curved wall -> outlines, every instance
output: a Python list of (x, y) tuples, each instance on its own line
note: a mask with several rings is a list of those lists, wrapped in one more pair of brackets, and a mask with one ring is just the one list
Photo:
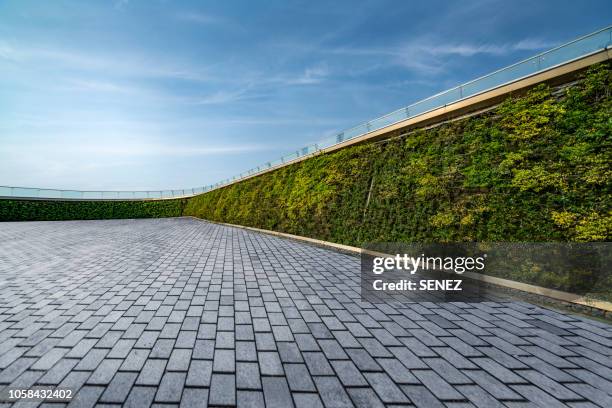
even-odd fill
[[(368, 242), (489, 242), (610, 241), (612, 234), (612, 167), (608, 156), (612, 150), (612, 72), (608, 63), (590, 67), (583, 79), (568, 86), (552, 87), (542, 84), (520, 96), (511, 96), (493, 110), (429, 128), (396, 133), (395, 138), (348, 147), (331, 153), (319, 155), (280, 169), (188, 199), (183, 214), (214, 221), (266, 229), (359, 247)], [(525, 271), (518, 271), (510, 279), (563, 289), (564, 276), (521, 276)]]

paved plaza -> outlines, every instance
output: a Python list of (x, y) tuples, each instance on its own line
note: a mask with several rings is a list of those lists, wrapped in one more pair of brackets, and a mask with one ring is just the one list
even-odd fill
[[(189, 218), (165, 219), (0, 223), (0, 388), (28, 389), (38, 385), (76, 390), (70, 406), (186, 406), (297, 407), (406, 406), (429, 407), (612, 407), (612, 325), (520, 302), (371, 304), (360, 301), (360, 259), (302, 243)], [(65, 405), (22, 400), (14, 406), (58, 406)]]

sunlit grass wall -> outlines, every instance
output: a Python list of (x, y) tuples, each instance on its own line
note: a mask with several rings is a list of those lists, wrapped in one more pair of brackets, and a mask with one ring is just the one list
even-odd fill
[[(611, 70), (608, 64), (593, 66), (580, 81), (568, 87), (552, 89), (543, 83), (522, 96), (510, 97), (494, 110), (428, 129), (417, 130), (403, 137), (351, 147), (325, 154), (189, 199), (182, 214), (211, 220), (278, 231), (356, 246), (369, 242), (484, 242), (609, 241), (612, 227), (612, 119)], [(521, 276), (510, 277), (563, 289), (563, 277)]]

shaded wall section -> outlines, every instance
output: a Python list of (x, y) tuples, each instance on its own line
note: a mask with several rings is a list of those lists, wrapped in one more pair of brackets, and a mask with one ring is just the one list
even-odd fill
[(48, 200), (26, 200), (0, 199), (0, 221), (23, 221), (46, 220), (80, 220), (103, 219), (148, 218), (176, 217), (181, 215), (185, 203), (184, 199), (150, 201), (70, 201)]

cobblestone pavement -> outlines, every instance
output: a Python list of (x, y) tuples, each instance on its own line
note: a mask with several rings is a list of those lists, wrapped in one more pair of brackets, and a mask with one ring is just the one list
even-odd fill
[(531, 406), (612, 407), (612, 326), (521, 302), (456, 304), (415, 303), (398, 306), (362, 304), (359, 295), (359, 259), (289, 240), (187, 218), (176, 219), (0, 223), (0, 386), (25, 389), (40, 385), (78, 390), (70, 406), (117, 404), (142, 407), (150, 405), (276, 407), (416, 406), (421, 407), (522, 407)]

